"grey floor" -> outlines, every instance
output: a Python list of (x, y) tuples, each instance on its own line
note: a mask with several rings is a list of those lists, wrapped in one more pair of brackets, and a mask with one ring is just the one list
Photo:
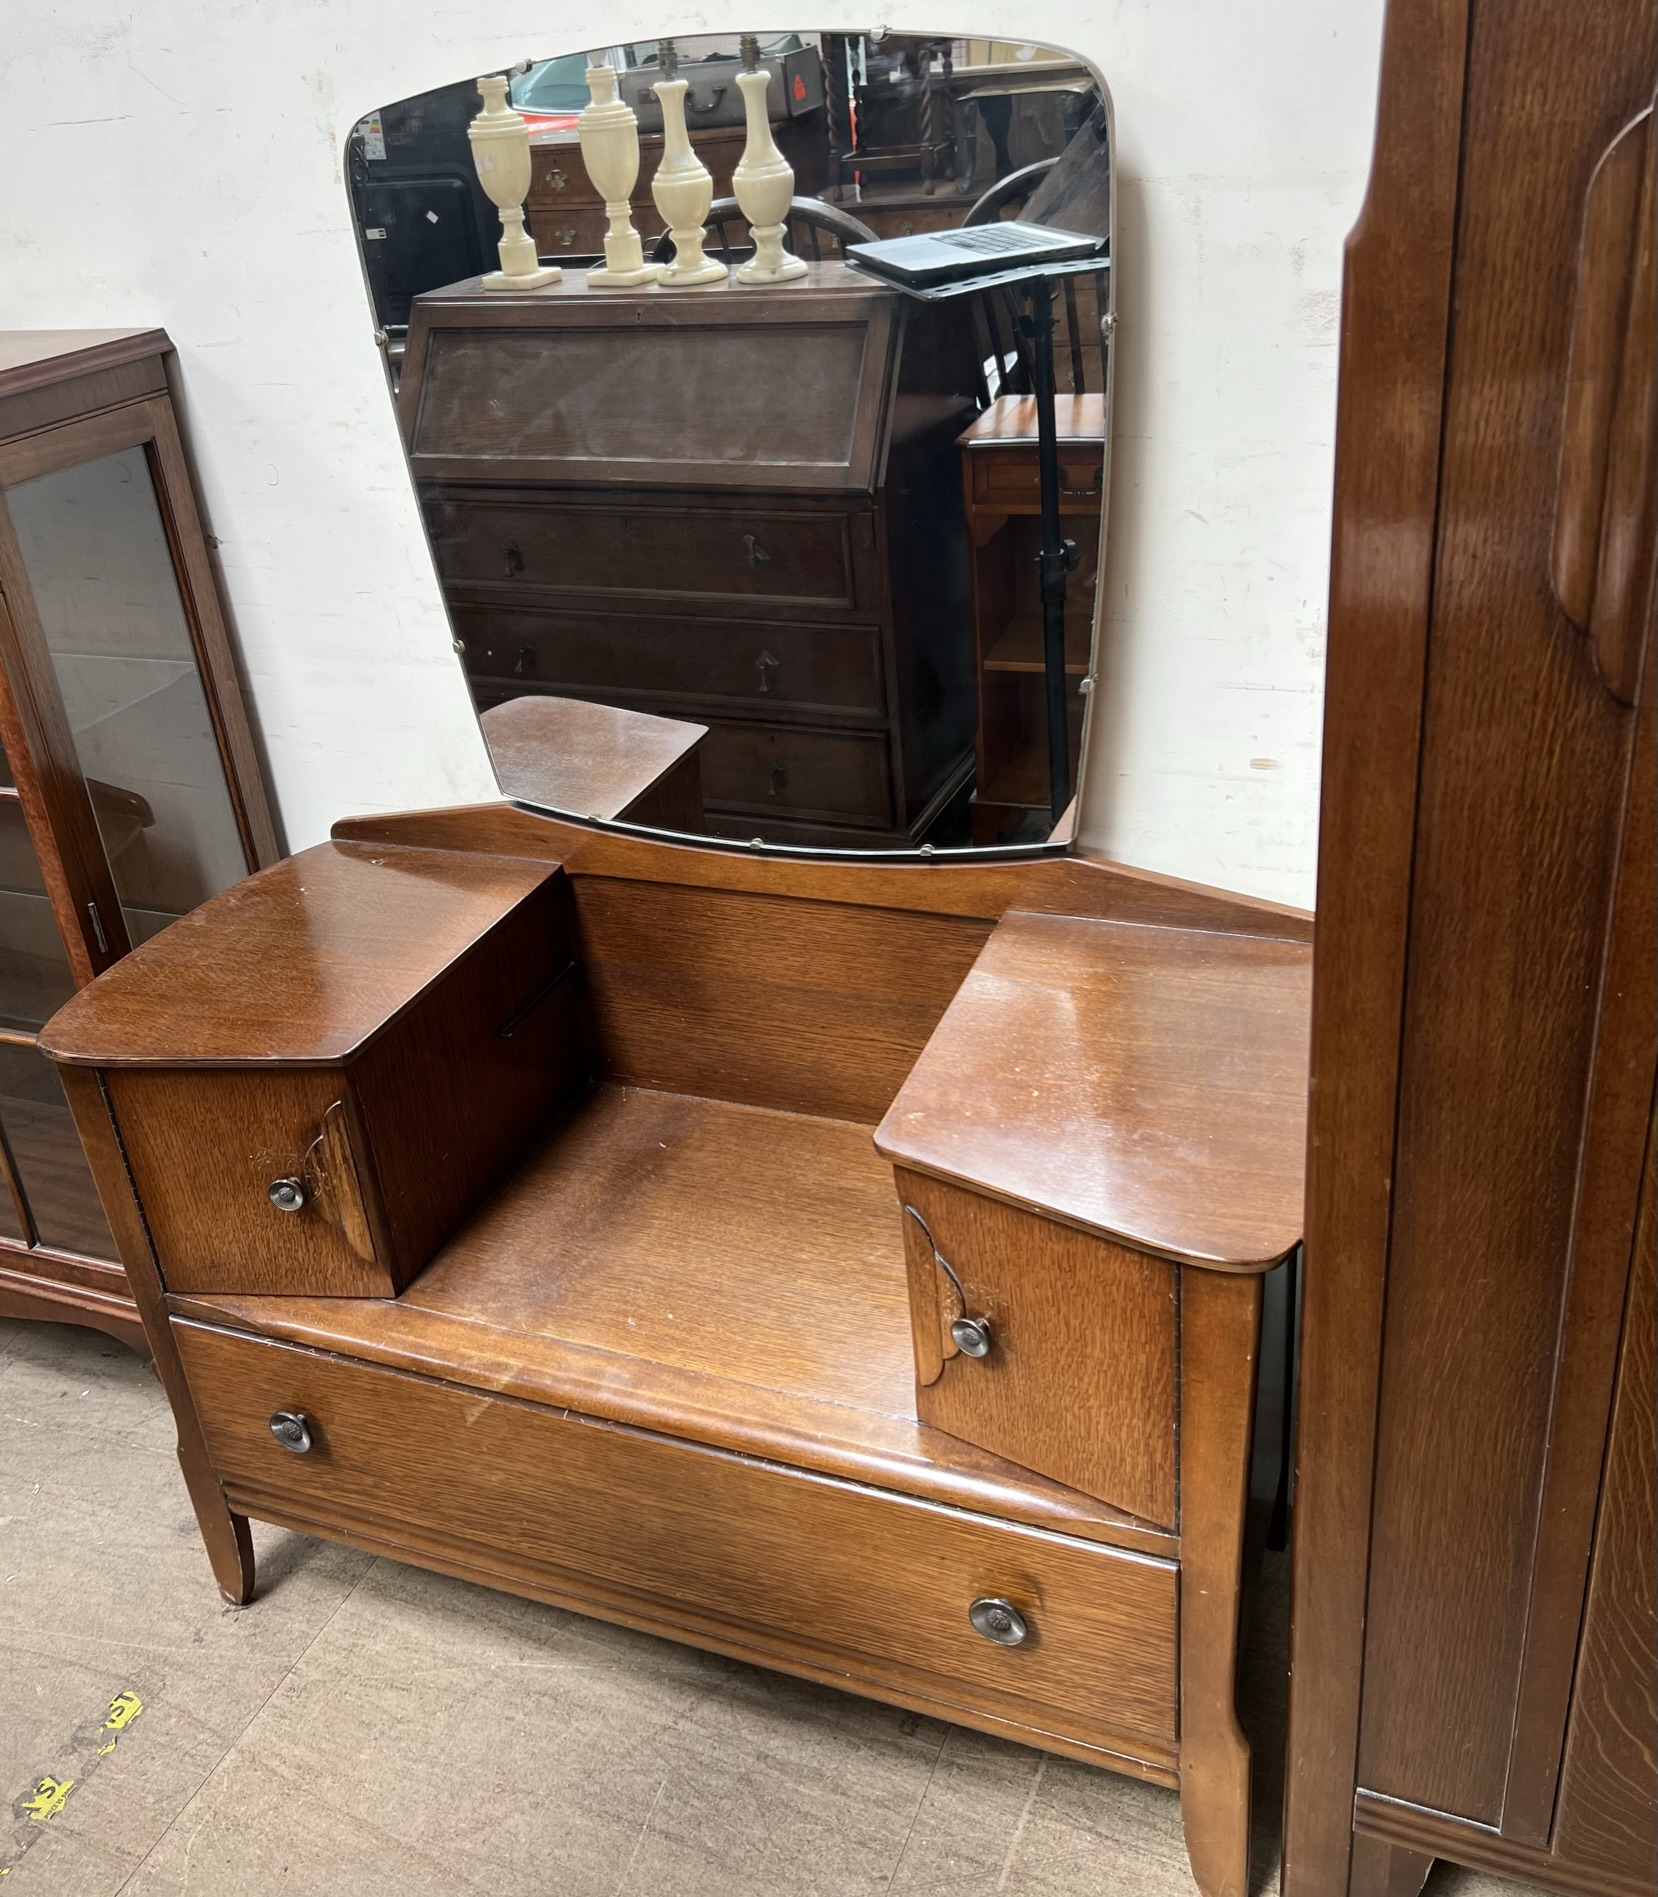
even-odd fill
[[(361, 1554), (256, 1526), (262, 1589), (251, 1609), (224, 1610), (212, 1584), (174, 1457), (171, 1420), (159, 1386), (134, 1356), (92, 1332), (0, 1321), (0, 1873), (8, 1897), (263, 1897), (285, 1890), (323, 1897), (704, 1897), (1082, 1897), (1191, 1897), (1175, 1794), (915, 1716)], [(1246, 1666), (1245, 1708), (1259, 1760), (1256, 1893), (1275, 1892), (1285, 1597), (1281, 1561), (1270, 1571)], [(1434, 1897), (1523, 1897), (1519, 1887), (1439, 1867)], [(128, 1693), (142, 1704), (123, 1728), (108, 1724), (111, 1701)]]

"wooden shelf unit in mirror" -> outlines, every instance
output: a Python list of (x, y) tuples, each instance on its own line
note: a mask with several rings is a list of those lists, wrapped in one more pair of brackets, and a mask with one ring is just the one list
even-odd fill
[(39, 1027), (69, 995), (167, 923), (279, 853), (166, 378), (171, 344), (160, 329), (0, 332), (0, 955), (0, 1314), (91, 1324), (144, 1349), (143, 1332), (54, 1070), (36, 1048)]
[[(237, 1603), (253, 1592), (252, 1515), (850, 1689), (1180, 1789), (1192, 1863), (1204, 1897), (1244, 1897), (1250, 1760), (1232, 1707), (1252, 1461), (1273, 1466), (1262, 1313), (1299, 1234), (1309, 917), (1077, 857), (998, 864), (845, 865), (693, 848), (564, 823), (505, 805), (356, 821), (144, 947), (67, 1005), (48, 1030), (175, 1408), (183, 1463), (220, 1588)], [(937, 1368), (948, 1293), (938, 1247), (991, 1329), (989, 1354)], [(919, 1254), (908, 1204), (925, 1206), (934, 1246)], [(177, 1148), (181, 1101), (194, 1113), (189, 1166)], [(342, 1216), (338, 1179), (355, 1179), (359, 1212)]]
[(400, 421), (447, 602), (479, 706), (539, 691), (697, 722), (709, 729), (699, 757), (708, 830), (714, 834), (825, 846), (891, 848), (920, 842), (966, 784), (972, 768), (973, 686), (966, 538), (953, 440), (975, 411), (979, 375), (970, 317), (962, 308), (923, 311), (838, 262), (812, 262), (803, 281), (771, 290), (728, 282), (684, 290), (590, 291), (578, 273), (531, 295), (486, 294), (473, 282), (416, 299), (399, 396)]

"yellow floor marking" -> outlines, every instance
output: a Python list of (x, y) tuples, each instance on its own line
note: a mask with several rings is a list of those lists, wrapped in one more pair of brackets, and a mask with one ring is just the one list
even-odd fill
[(60, 1812), (76, 1780), (59, 1780), (48, 1775), (41, 1778), (33, 1797), (22, 1801), (21, 1810), (34, 1822), (44, 1822)]

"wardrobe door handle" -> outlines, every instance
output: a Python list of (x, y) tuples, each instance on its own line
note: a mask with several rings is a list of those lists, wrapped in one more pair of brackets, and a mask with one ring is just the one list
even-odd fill
[(1551, 575), (1557, 602), (1573, 625), (1588, 637), (1598, 672), (1610, 693), (1625, 705), (1634, 703), (1643, 632), (1651, 600), (1658, 421), (1658, 254), (1655, 248), (1654, 119), (1649, 107), (1609, 147), (1596, 167), (1585, 196), (1564, 414)]

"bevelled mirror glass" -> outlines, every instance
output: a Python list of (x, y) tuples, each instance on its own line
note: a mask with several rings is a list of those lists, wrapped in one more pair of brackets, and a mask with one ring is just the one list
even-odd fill
[(470, 691), (504, 794), (564, 814), (735, 844), (865, 853), (1056, 847), (1077, 783), (1091, 689), (1110, 464), (1113, 192), (1111, 103), (1090, 67), (1058, 49), (982, 39), (804, 32), (639, 42), (540, 59), (384, 106), (355, 127), (346, 168), (364, 268), (414, 482)]

